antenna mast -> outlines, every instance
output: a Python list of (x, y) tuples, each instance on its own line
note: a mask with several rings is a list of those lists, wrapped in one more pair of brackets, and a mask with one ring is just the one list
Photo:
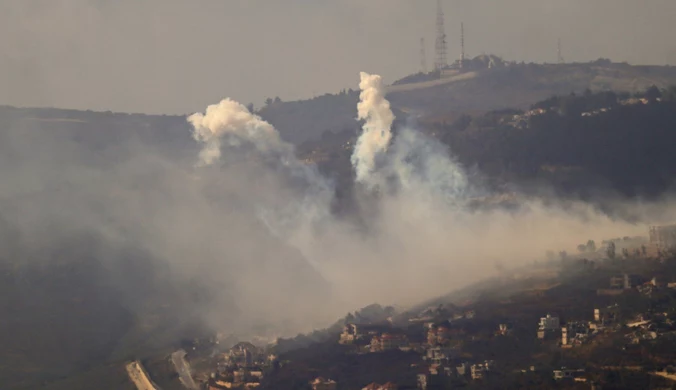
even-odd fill
[(461, 22), (461, 48), (460, 67), (461, 69), (464, 68), (465, 56), (464, 34), (464, 23)]
[(425, 41), (424, 37), (420, 39), (420, 71), (423, 73), (427, 73), (426, 50), (425, 52)]
[(436, 53), (435, 66), (435, 70), (439, 70), (443, 69), (447, 67), (447, 46), (445, 30), (445, 23), (441, 0), (437, 0), (436, 36), (435, 47)]
[(563, 56), (562, 55), (562, 51), (561, 40), (559, 37), (557, 45), (557, 60), (558, 64), (563, 64), (564, 62)]

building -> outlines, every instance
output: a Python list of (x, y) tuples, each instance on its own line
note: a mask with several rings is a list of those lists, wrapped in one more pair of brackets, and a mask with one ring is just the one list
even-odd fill
[(585, 370), (584, 369), (580, 369), (574, 370), (563, 367), (559, 370), (554, 370), (553, 372), (553, 376), (555, 380), (573, 379), (580, 377), (585, 374)]
[(472, 379), (476, 380), (483, 379), (490, 371), (493, 365), (493, 361), (486, 361), (483, 363), (473, 364), (470, 369)]
[(649, 239), (650, 243), (656, 246), (660, 252), (671, 250), (676, 246), (676, 225), (670, 225), (666, 226), (651, 226), (649, 229)]
[(225, 359), (228, 364), (236, 366), (252, 366), (257, 361), (263, 359), (261, 350), (252, 344), (247, 342), (241, 342), (232, 347), (224, 356)]
[(612, 323), (616, 321), (619, 315), (619, 306), (617, 304), (602, 308), (598, 308), (594, 309), (594, 322), (602, 324), (608, 324)]
[(581, 322), (572, 322), (567, 324), (563, 327), (561, 329), (562, 334), (561, 341), (562, 346), (571, 346), (582, 345), (588, 340), (590, 333), (589, 327), (587, 323)]
[(497, 334), (505, 336), (511, 334), (512, 330), (512, 327), (508, 324), (499, 324)]
[(421, 373), (417, 375), (417, 389), (422, 390), (427, 390), (430, 380), (429, 375), (425, 373)]
[(459, 376), (464, 376), (468, 374), (470, 370), (470, 366), (469, 363), (465, 362), (463, 362), (459, 364), (461, 365), (456, 366), (456, 371)]
[(356, 339), (356, 328), (353, 324), (349, 324), (344, 326), (343, 332), (340, 334), (339, 343), (340, 344), (346, 345), (353, 344)]
[(349, 324), (345, 325), (343, 331), (340, 336), (339, 341), (340, 344), (351, 344), (363, 340), (368, 340), (374, 336), (390, 331), (392, 327), (390, 323), (384, 323), (380, 324)]
[(630, 289), (637, 285), (641, 283), (639, 276), (627, 274), (611, 277), (610, 282), (610, 289)]
[(644, 279), (637, 275), (624, 274), (622, 275), (614, 276), (610, 278), (610, 288), (606, 289), (598, 289), (597, 292), (598, 295), (621, 295), (624, 291), (629, 290), (643, 283)]
[(376, 383), (372, 383), (361, 389), (363, 390), (397, 390), (398, 386), (392, 382), (388, 382), (382, 385)]
[(330, 379), (324, 379), (323, 377), (319, 377), (314, 380), (315, 381), (310, 382), (311, 387), (312, 385), (313, 390), (336, 390), (337, 386), (336, 382)]
[(471, 366), (471, 375), (472, 379), (476, 380), (478, 379), (482, 379), (486, 370), (484, 366), (479, 364), (475, 364)]
[(560, 326), (560, 321), (559, 317), (553, 316), (551, 314), (547, 314), (546, 317), (542, 317), (540, 320), (539, 325), (539, 329), (542, 330), (557, 330)]
[(654, 287), (661, 288), (666, 288), (668, 285), (667, 281), (664, 277), (664, 276), (659, 275), (653, 277), (650, 282)]
[(454, 335), (459, 335), (465, 332), (461, 329), (453, 329), (447, 325), (442, 325), (438, 326), (434, 326), (430, 327), (427, 333), (427, 342), (430, 346), (441, 345), (448, 343)]
[(546, 339), (550, 339), (559, 331), (560, 327), (560, 318), (547, 313), (546, 317), (542, 317), (538, 325), (537, 337), (542, 340)]
[(447, 363), (451, 360), (453, 353), (451, 349), (436, 347), (432, 348), (428, 348), (424, 357), (425, 360), (433, 364), (442, 364)]
[(370, 346), (370, 352), (378, 352), (398, 349), (404, 347), (408, 346), (408, 339), (405, 335), (388, 333), (385, 333), (380, 336), (373, 336)]

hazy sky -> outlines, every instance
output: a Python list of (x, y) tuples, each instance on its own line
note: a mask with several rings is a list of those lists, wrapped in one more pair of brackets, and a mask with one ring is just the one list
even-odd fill
[[(426, 37), (429, 67), (433, 62), (436, 0), (0, 0), (0, 104), (157, 113), (189, 113), (227, 96), (245, 102), (261, 103), (269, 95), (291, 100), (357, 86), (360, 70), (382, 74), (387, 82), (419, 70), (419, 38)], [(450, 59), (459, 54), (459, 22), (465, 22), (467, 54), (472, 55), (491, 52), (516, 61), (556, 61), (556, 38), (562, 38), (564, 59), (582, 61), (605, 57), (632, 63), (655, 64), (676, 63), (676, 0), (444, 0)]]

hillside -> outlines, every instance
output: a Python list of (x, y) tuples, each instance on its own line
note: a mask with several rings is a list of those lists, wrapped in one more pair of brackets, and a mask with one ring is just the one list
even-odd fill
[[(464, 114), (422, 117), (418, 119), (417, 128), (447, 145), (451, 153), (463, 166), (476, 168), (490, 185), (498, 189), (505, 185), (516, 186), (525, 191), (547, 188), (560, 194), (593, 199), (602, 194), (651, 197), (659, 196), (672, 187), (676, 172), (671, 147), (674, 127), (676, 123), (676, 94), (673, 87), (661, 91), (654, 87), (632, 96), (627, 93), (601, 92), (594, 93), (590, 90), (580, 95), (566, 95), (547, 99), (534, 103), (528, 110), (506, 109), (471, 115)], [(315, 162), (329, 175), (337, 175), (342, 183), (350, 185), (350, 146), (356, 138), (346, 131), (302, 145), (299, 151), (303, 157)]]
[[(167, 177), (178, 167), (179, 184), (192, 170), (200, 147), (191, 137), (186, 117), (0, 107), (0, 171), (4, 178), (0, 193), (0, 289), (0, 331), (4, 348), (0, 356), (0, 382), (11, 388), (69, 388), (72, 384), (100, 374), (123, 387), (128, 386), (118, 367), (127, 359), (164, 355), (182, 339), (211, 332), (208, 321), (239, 321), (242, 291), (258, 293), (265, 307), (284, 307), (279, 302), (308, 302), (303, 310), (314, 311), (330, 292), (303, 256), (268, 234), (257, 223), (244, 223), (237, 211), (224, 206), (216, 216), (207, 208), (195, 219), (171, 202), (187, 195)], [(545, 185), (563, 194), (594, 198), (599, 192), (626, 196), (657, 197), (672, 188), (676, 165), (671, 146), (676, 140), (676, 89), (640, 88), (672, 82), (671, 68), (626, 66), (620, 64), (528, 65), (490, 69), (429, 86), (398, 84), (390, 93), (398, 119), (394, 132), (409, 120), (407, 113), (418, 113), (417, 128), (447, 145), (463, 166), (476, 167), (494, 186), (515, 183), (525, 191)], [(350, 157), (359, 125), (355, 120), (358, 92), (348, 91), (338, 95), (326, 95), (309, 102), (275, 102), (259, 111), (298, 145), (297, 154), (302, 159), (314, 163), (337, 183), (337, 212), (347, 211), (353, 199)], [(139, 243), (150, 225), (169, 235), (187, 220), (191, 231), (216, 222), (213, 236), (199, 238), (206, 251), (172, 254), (178, 234), (160, 240), (162, 251), (155, 252)], [(216, 184), (203, 188), (211, 206), (223, 201), (218, 169), (206, 175)], [(40, 221), (29, 218), (47, 205), (54, 220)], [(208, 244), (234, 237), (227, 252)], [(16, 221), (28, 224), (36, 236), (22, 234)], [(229, 200), (251, 195), (229, 188)], [(609, 87), (640, 92), (632, 94), (601, 91)], [(304, 321), (307, 311), (290, 314), (294, 321)], [(151, 196), (136, 196), (144, 186), (152, 186)], [(269, 331), (267, 311), (259, 331)], [(110, 204), (120, 208), (114, 213), (106, 213)], [(234, 154), (228, 157), (236, 162), (241, 156)], [(189, 269), (188, 277), (176, 277)], [(172, 207), (158, 209), (165, 202)], [(88, 218), (78, 219), (86, 210)]]
[[(508, 389), (588, 389), (593, 382), (612, 389), (668, 388), (673, 384), (650, 374), (672, 363), (674, 355), (674, 306), (676, 291), (663, 285), (656, 287), (651, 283), (639, 284), (613, 296), (597, 295), (597, 289), (607, 285), (611, 277), (627, 272), (637, 280), (649, 280), (655, 275), (664, 275), (665, 280), (673, 280), (676, 274), (675, 259), (632, 258), (619, 260), (602, 259), (594, 263), (575, 260), (540, 263), (517, 271), (520, 277), (501, 277), (471, 288), (475, 291), (473, 298), (462, 303), (450, 297), (438, 298), (432, 306), (423, 306), (400, 315), (391, 327), (383, 327), (372, 333), (387, 332), (406, 336), (406, 348), (373, 349), (370, 335), (360, 342), (339, 343), (338, 331), (322, 342), (279, 354), (286, 365), (272, 370), (264, 380), (262, 388), (308, 388), (307, 383), (315, 377), (331, 378), (343, 389), (359, 389), (370, 383), (394, 382), (402, 389), (416, 389), (416, 379), (423, 373), (437, 385), (431, 388)], [(455, 370), (465, 363), (491, 366), (481, 376)], [(589, 327), (578, 334), (574, 343), (561, 341), (561, 328)], [(542, 318), (549, 313), (555, 315), (556, 329), (540, 337)], [(556, 370), (580, 369), (577, 380), (556, 379)], [(632, 329), (624, 325), (638, 318), (648, 318), (649, 327)], [(651, 336), (643, 337), (648, 328), (652, 331)], [(439, 337), (438, 329), (446, 331)]]
[[(192, 174), (200, 147), (192, 138), (185, 118), (60, 110), (0, 107), (0, 277), (0, 381), (2, 389), (69, 388), (83, 388), (72, 383), (99, 375), (110, 378), (110, 388), (125, 388), (123, 362), (153, 356), (176, 347), (181, 339), (197, 337), (213, 330), (245, 331), (255, 315), (259, 332), (296, 330), (299, 321), (307, 322), (307, 316), (292, 309), (310, 310), (326, 296), (327, 288), (321, 277), (299, 252), (271, 235), (261, 222), (227, 202), (246, 195), (221, 186), (232, 178), (219, 167), (201, 173), (202, 185), (187, 187), (196, 180)], [(271, 313), (281, 302), (294, 302), (298, 305)], [(312, 294), (305, 294), (303, 288), (311, 289)]]
[[(388, 97), (398, 117), (402, 118), (406, 115), (443, 117), (465, 112), (483, 113), (488, 111), (509, 108), (525, 109), (536, 102), (555, 95), (567, 95), (573, 92), (580, 93), (587, 89), (594, 91), (639, 92), (653, 85), (662, 88), (676, 84), (676, 67), (662, 66), (634, 66), (622, 63), (613, 63), (607, 60), (600, 60), (590, 63), (558, 64), (525, 64), (513, 63), (488, 68), (479, 64), (473, 69), (440, 79), (409, 83), (396, 82), (389, 89)], [(329, 94), (303, 101), (273, 103), (260, 109), (259, 114), (276, 126), (284, 138), (296, 144), (319, 138), (324, 132), (356, 131), (359, 126), (355, 119), (355, 109), (358, 99), (358, 91), (345, 91), (334, 95)]]

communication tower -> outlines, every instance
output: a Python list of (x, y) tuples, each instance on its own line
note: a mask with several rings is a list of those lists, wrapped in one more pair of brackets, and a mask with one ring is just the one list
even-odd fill
[(424, 37), (420, 39), (420, 71), (423, 73), (427, 73), (427, 65), (426, 56), (425, 45), (425, 41)]
[(562, 51), (561, 40), (559, 37), (557, 44), (557, 60), (558, 64), (562, 64), (564, 63), (564, 59), (562, 55)]
[(461, 22), (461, 37), (460, 35), (461, 41), (461, 48), (460, 67), (461, 69), (464, 68), (465, 57), (465, 53), (464, 34), (464, 23)]
[(439, 70), (443, 69), (447, 67), (447, 46), (445, 30), (445, 22), (444, 15), (442, 7), (442, 0), (437, 0), (436, 34), (435, 49), (436, 53), (435, 66), (435, 70)]

